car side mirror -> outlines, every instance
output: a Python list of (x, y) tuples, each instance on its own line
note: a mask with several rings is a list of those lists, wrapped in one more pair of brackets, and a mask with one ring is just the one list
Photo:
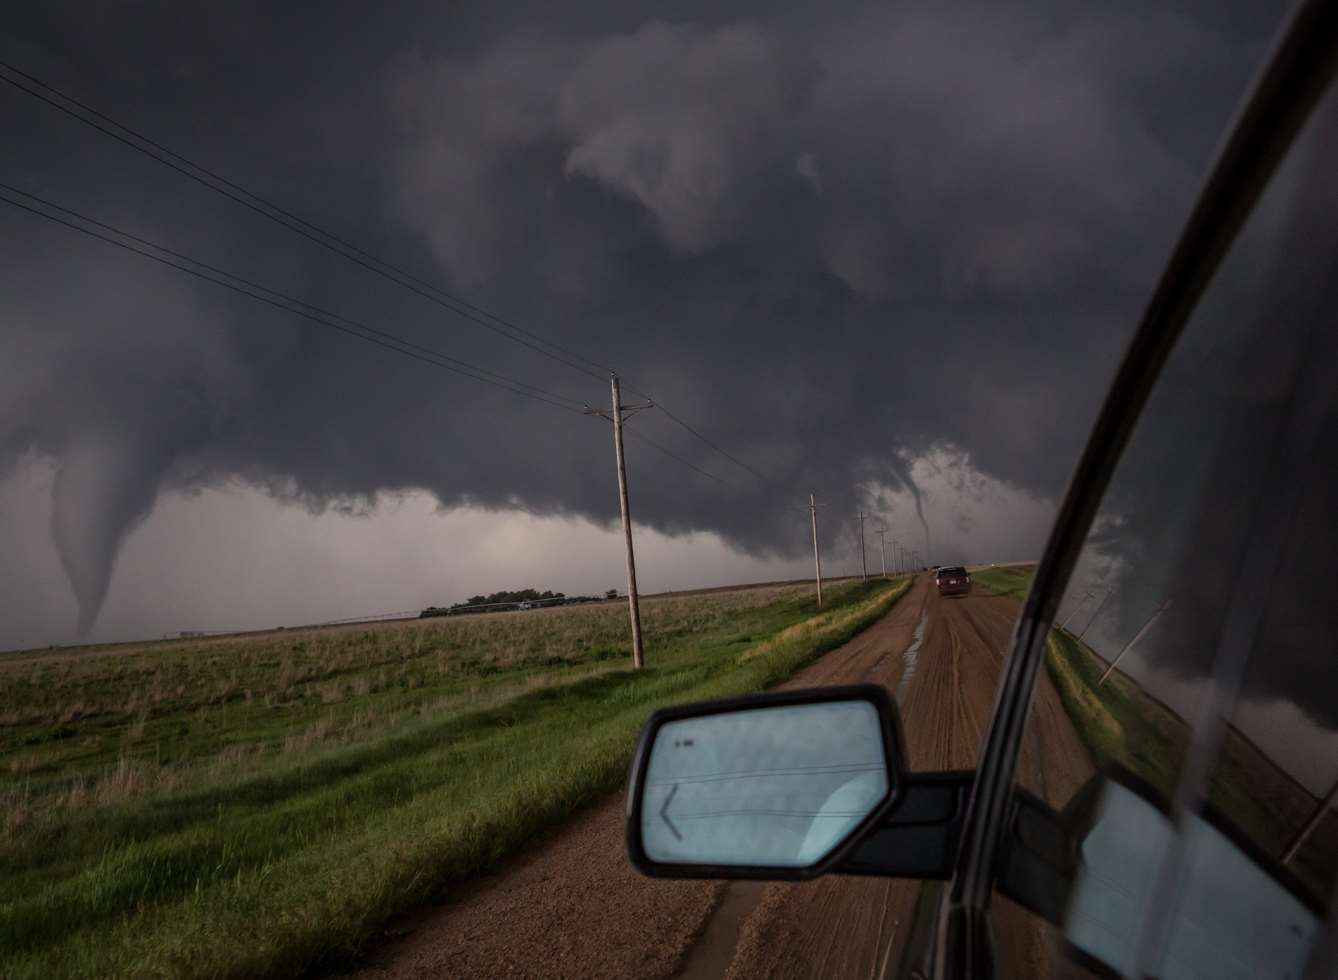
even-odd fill
[(832, 870), (899, 804), (905, 782), (903, 741), (897, 709), (884, 688), (872, 684), (770, 693), (656, 711), (643, 728), (630, 776), (626, 831), (630, 859), (644, 874), (663, 877), (806, 879)]

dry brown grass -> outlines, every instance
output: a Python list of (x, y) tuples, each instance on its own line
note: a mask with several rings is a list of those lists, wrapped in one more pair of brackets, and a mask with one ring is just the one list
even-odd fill
[[(641, 717), (654, 708), (692, 697), (718, 697), (769, 686), (846, 636), (834, 626), (810, 638), (789, 630), (768, 656), (740, 662), (739, 653), (814, 615), (811, 600), (779, 602), (786, 589), (648, 600), (644, 612), (649, 670), (630, 672), (625, 607), (608, 606), (123, 647), (0, 659), (0, 705), (18, 704), (19, 720), (0, 730), (0, 859), (0, 902), (7, 925), (5, 974), (28, 980), (65, 975), (298, 975), (311, 968), (311, 953), (355, 941), (440, 884), (468, 876), (528, 841), (622, 779)], [(834, 597), (821, 618), (831, 626), (844, 606), (866, 606), (872, 588)], [(34, 753), (50, 753), (50, 765), (38, 765)], [(59, 721), (78, 704), (78, 721)]]
[(284, 753), (300, 753), (308, 751), (314, 747), (325, 744), (329, 739), (336, 726), (334, 722), (330, 717), (326, 716), (300, 733), (286, 739), (283, 748)]
[(55, 757), (52, 752), (40, 750), (19, 751), (10, 756), (6, 763), (7, 770), (16, 775), (24, 775), (32, 772), (50, 763)]
[[(167, 642), (157, 642), (0, 656), (0, 780), (8, 835), (34, 823), (261, 769), (278, 759), (294, 758), (385, 733), (417, 719), (494, 706), (530, 692), (623, 668), (630, 653), (625, 605), (609, 604)], [(648, 599), (641, 610), (648, 647), (730, 627), (737, 616), (804, 593), (800, 587), (773, 587)], [(242, 724), (244, 738), (218, 741), (218, 733)], [(31, 774), (32, 793), (19, 786)]]
[(25, 787), (12, 786), (0, 790), (0, 814), (4, 815), (0, 822), (0, 841), (7, 842), (19, 836), (31, 822), (32, 818), (31, 796)]

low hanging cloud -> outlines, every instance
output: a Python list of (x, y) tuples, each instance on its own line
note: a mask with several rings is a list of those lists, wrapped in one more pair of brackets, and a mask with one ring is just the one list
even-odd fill
[[(589, 178), (649, 219), (649, 228), (620, 225), (604, 247), (611, 253), (636, 242), (646, 230), (679, 257), (695, 257), (714, 247), (757, 246), (780, 226), (804, 233), (790, 244), (864, 300), (882, 300), (897, 283), (907, 296), (1028, 296), (1063, 290), (1081, 275), (1143, 272), (1139, 267), (1116, 268), (1122, 252), (1139, 236), (1131, 222), (1150, 218), (1162, 204), (1186, 200), (1200, 172), (1158, 139), (1129, 100), (1128, 80), (1096, 70), (1085, 60), (1113, 40), (1094, 30), (1039, 34), (1041, 22), (982, 6), (972, 27), (937, 10), (857, 13), (812, 39), (787, 38), (779, 27), (750, 22), (713, 28), (652, 22), (629, 34), (580, 42), (524, 38), (465, 59), (409, 59), (394, 72), (396, 101), (404, 127), (401, 195), (407, 220), (419, 223), (443, 264), (464, 280), (504, 259), (496, 214), (520, 205), (559, 250), (569, 229), (550, 222), (552, 196), (582, 192), (553, 178)], [(1221, 43), (1189, 23), (1166, 22), (1191, 56)], [(563, 166), (518, 183), (513, 169), (545, 156)], [(866, 252), (874, 253), (862, 272), (849, 272)], [(817, 160), (831, 176), (824, 195)], [(460, 213), (460, 198), (477, 203)], [(964, 71), (944, 70), (950, 58)]]
[[(296, 29), (256, 5), (200, 25), (128, 13), (113, 25), (77, 6), (29, 13), (16, 36), (34, 38), (16, 60), (239, 182), (621, 374), (763, 474), (759, 481), (652, 410), (631, 426), (729, 485), (706, 479), (633, 438), (628, 443), (636, 520), (671, 535), (710, 530), (750, 555), (794, 556), (807, 545), (795, 507), (818, 492), (840, 532), (876, 484), (905, 491), (893, 501), (909, 521), (918, 501), (914, 464), (949, 446), (988, 479), (1040, 500), (1058, 496), (1117, 355), (1273, 20), (1262, 4), (1227, 18), (1213, 3), (1172, 15), (1131, 6), (1090, 18), (1059, 8), (832, 5), (817, 20), (704, 7), (670, 23), (622, 6), (614, 16), (561, 27), (544, 12), (499, 4), (486, 22), (435, 12), (370, 33), (344, 15)], [(446, 508), (467, 506), (612, 521), (617, 516), (607, 425), (426, 368), (22, 216), (5, 215), (17, 230), (0, 244), (0, 470), (40, 457), (55, 466), (53, 532), (86, 626), (96, 618), (123, 539), (163, 493), (242, 481), (309, 508), (368, 505), (383, 491), (427, 490)], [(16, 181), (219, 265), (438, 350), (594, 405), (606, 402), (608, 386), (459, 320), (10, 92), (5, 95), (26, 138), (15, 145)]]

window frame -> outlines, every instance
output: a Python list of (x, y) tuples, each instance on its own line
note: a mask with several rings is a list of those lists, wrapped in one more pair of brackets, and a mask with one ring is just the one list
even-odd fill
[(1163, 368), (1210, 282), (1314, 109), (1333, 82), (1338, 63), (1338, 1), (1303, 0), (1286, 19), (1268, 57), (1237, 112), (1121, 362), (1069, 484), (1014, 631), (991, 718), (979, 755), (954, 874), (939, 912), (942, 975), (978, 976), (984, 951), (990, 948), (988, 912), (1015, 787), (1017, 762), (1047, 638), (1063, 594), (1109, 484)]

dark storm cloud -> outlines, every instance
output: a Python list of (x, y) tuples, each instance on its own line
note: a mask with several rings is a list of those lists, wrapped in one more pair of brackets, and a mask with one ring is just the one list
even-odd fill
[[(295, 211), (619, 371), (769, 477), (762, 484), (651, 412), (634, 425), (735, 486), (726, 489), (630, 441), (636, 517), (669, 533), (708, 529), (757, 554), (791, 553), (806, 541), (794, 505), (816, 489), (838, 526), (857, 508), (859, 484), (912, 488), (909, 462), (934, 447), (955, 446), (983, 473), (1042, 496), (1059, 493), (1097, 400), (1217, 137), (1273, 25), (1272, 10), (1038, 8), (824, 5), (820, 13), (712, 6), (669, 22), (629, 4), (563, 13), (494, 5), (470, 18), (404, 9), (394, 15), (263, 6), (217, 9), (97, 5), (36, 11), (5, 43), (5, 56)], [(193, 487), (239, 477), (312, 508), (365, 501), (384, 489), (427, 488), (443, 503), (613, 518), (608, 428), (361, 345), (17, 214), (5, 214), (1, 468), (35, 452), (56, 462), (54, 534), (86, 623), (97, 615), (120, 542), (166, 487)], [(478, 364), (598, 404), (606, 388), (401, 292), (6, 88), (6, 179), (292, 293)]]

